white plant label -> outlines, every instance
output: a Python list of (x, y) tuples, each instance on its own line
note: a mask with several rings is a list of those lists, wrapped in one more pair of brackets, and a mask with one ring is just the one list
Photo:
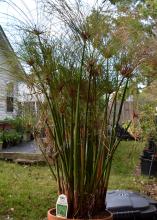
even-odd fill
[(56, 216), (59, 217), (63, 218), (67, 218), (68, 208), (67, 196), (63, 194), (59, 195), (59, 196), (57, 200), (56, 207)]

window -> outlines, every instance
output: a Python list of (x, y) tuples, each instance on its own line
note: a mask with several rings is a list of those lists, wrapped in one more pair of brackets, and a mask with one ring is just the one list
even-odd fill
[(8, 83), (7, 85), (7, 89), (6, 87), (7, 91), (6, 91), (7, 95), (6, 100), (7, 112), (13, 112), (14, 110), (14, 99), (13, 95), (14, 91), (14, 87), (13, 83)]
[(14, 108), (13, 105), (13, 97), (7, 97), (7, 112), (13, 112)]

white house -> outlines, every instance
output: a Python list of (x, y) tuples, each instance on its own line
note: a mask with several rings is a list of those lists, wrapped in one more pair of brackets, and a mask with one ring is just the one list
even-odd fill
[(6, 118), (7, 117), (11, 117), (16, 116), (17, 112), (17, 101), (16, 103), (18, 92), (18, 84), (17, 73), (25, 73), (22, 71), (24, 71), (18, 60), (12, 47), (8, 40), (8, 39), (3, 30), (1, 26), (0, 27), (0, 120), (2, 120)]

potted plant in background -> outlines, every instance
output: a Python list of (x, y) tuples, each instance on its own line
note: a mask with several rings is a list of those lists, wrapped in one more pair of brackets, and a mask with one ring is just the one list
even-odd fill
[(2, 134), (0, 132), (0, 152), (2, 150), (3, 146)]
[[(148, 91), (147, 96), (145, 99), (145, 103), (143, 103), (139, 102), (140, 118), (140, 124), (142, 129), (142, 133), (143, 139), (145, 142), (145, 148), (144, 148), (140, 158), (141, 162), (141, 174), (144, 175), (153, 176), (157, 176), (157, 161), (156, 157), (157, 153), (157, 130), (155, 104), (156, 106), (155, 102), (153, 102), (151, 97), (150, 96)], [(140, 99), (142, 100), (146, 95), (146, 91), (144, 91), (141, 95)], [(149, 86), (146, 90), (150, 89)]]
[(29, 125), (25, 125), (23, 131), (23, 141), (27, 142), (31, 140), (31, 134), (33, 131), (32, 127), (30, 126), (32, 125), (27, 124)]
[[(30, 75), (22, 76), (37, 99), (40, 106), (40, 118), (34, 133), (35, 138), (41, 149), (49, 165), (51, 171), (58, 184), (58, 195), (62, 194), (66, 195), (68, 204), (68, 218), (101, 218), (112, 219), (112, 215), (106, 211), (105, 202), (113, 156), (121, 140), (116, 135), (116, 130), (119, 122), (126, 93), (131, 81), (134, 77), (134, 73), (143, 57), (143, 42), (141, 39), (142, 34), (136, 34), (136, 40), (129, 37), (129, 34), (132, 29), (127, 28), (128, 17), (123, 17), (123, 24), (119, 18), (115, 19), (109, 13), (105, 14), (101, 7), (92, 11), (88, 17), (83, 18), (79, 1), (76, 1), (76, 8), (74, 9), (65, 1), (44, 1), (44, 5), (45, 13), (48, 13), (47, 21), (52, 21), (51, 15), (57, 12), (59, 16), (66, 25), (67, 34), (59, 39), (52, 36), (52, 32), (42, 29), (40, 25), (28, 26), (20, 28), (22, 39), (19, 56), (30, 70)], [(58, 219), (55, 215), (54, 209), (48, 210), (48, 219)], [(47, 140), (46, 145), (43, 140), (43, 136), (40, 131), (43, 131)]]

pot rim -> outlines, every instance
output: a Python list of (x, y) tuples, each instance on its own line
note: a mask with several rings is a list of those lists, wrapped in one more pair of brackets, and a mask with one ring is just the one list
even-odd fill
[[(74, 220), (74, 217), (73, 219), (61, 217), (57, 217), (56, 215), (51, 214), (52, 209), (53, 211), (57, 210), (55, 208), (51, 208), (50, 210), (49, 208), (47, 215), (54, 216), (54, 219), (61, 220), (66, 219), (70, 220)], [(103, 220), (101, 219), (108, 220), (112, 220), (113, 218), (113, 214), (107, 209), (104, 210), (109, 213), (109, 216), (108, 216), (104, 218), (92, 218), (92, 220), (97, 220), (98, 219)], [(76, 219), (79, 220), (86, 220), (84, 219)], [(87, 220), (89, 220), (88, 218)]]

